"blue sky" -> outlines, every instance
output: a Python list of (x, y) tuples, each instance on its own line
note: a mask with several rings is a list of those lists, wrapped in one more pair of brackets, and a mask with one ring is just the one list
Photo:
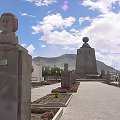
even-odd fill
[(42, 56), (49, 57), (58, 56), (64, 54), (76, 54), (78, 48), (79, 48), (83, 45), (82, 39), (84, 36), (88, 36), (90, 40), (89, 42), (90, 46), (95, 48), (96, 54), (96, 58), (104, 63), (113, 67), (120, 70), (120, 0), (0, 0), (0, 15), (6, 12), (10, 12), (16, 15), (19, 21), (19, 28), (16, 33), (19, 39), (19, 43), (23, 46), (28, 49), (29, 52), (33, 57), (38, 56)]

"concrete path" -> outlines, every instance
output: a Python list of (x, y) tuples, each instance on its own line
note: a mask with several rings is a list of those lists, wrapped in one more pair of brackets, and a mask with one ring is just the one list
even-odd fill
[(38, 100), (37, 99), (42, 97), (52, 92), (50, 91), (55, 88), (60, 87), (60, 83), (56, 83), (58, 84), (47, 85), (36, 88), (33, 88), (31, 91), (31, 102), (33, 102), (34, 100)]
[(99, 82), (81, 82), (77, 93), (74, 93), (74, 94), (69, 104), (64, 110), (63, 114), (60, 120), (120, 120), (120, 88), (119, 88), (112, 86), (107, 85)]

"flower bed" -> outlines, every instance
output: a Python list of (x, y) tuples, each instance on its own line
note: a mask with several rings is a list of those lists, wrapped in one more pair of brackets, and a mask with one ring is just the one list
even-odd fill
[(108, 85), (116, 86), (114, 87), (120, 87), (120, 84), (119, 83), (107, 82), (109, 83), (105, 82), (101, 82)]
[(56, 98), (56, 94), (49, 94), (45, 96), (36, 100), (37, 101), (33, 101), (31, 105), (34, 106), (49, 107), (65, 107), (68, 105), (65, 103), (68, 103), (68, 100), (71, 98), (72, 94), (57, 94), (57, 96)]
[(31, 110), (31, 120), (52, 120), (52, 119), (56, 114), (60, 108), (44, 108), (32, 107)]
[(70, 89), (66, 88), (59, 87), (55, 89), (52, 90), (51, 93), (56, 93), (54, 92), (62, 93), (66, 93), (73, 92), (71, 93), (77, 92), (80, 82), (76, 82)]

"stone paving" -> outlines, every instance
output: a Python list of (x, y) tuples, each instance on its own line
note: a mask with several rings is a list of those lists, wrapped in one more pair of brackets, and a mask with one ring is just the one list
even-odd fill
[(63, 114), (60, 120), (120, 120), (120, 88), (119, 88), (112, 86), (107, 85), (99, 82), (81, 82), (80, 86), (79, 87), (78, 92), (73, 94), (73, 96), (69, 104), (64, 110)]
[(42, 97), (46, 95), (51, 93), (51, 90), (55, 88), (60, 87), (60, 83), (56, 83), (58, 84), (47, 85), (38, 87), (39, 88), (33, 88), (31, 91), (31, 102), (33, 102), (34, 100), (38, 100), (37, 99)]

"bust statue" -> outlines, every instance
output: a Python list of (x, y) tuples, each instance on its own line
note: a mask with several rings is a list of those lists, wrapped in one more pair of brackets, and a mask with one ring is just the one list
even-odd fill
[(83, 43), (82, 47), (86, 47), (90, 48), (90, 46), (87, 42), (89, 41), (89, 38), (87, 37), (83, 37), (83, 39), (84, 45)]
[(64, 71), (68, 71), (68, 64), (66, 62), (64, 65)]
[(18, 26), (18, 21), (16, 17), (11, 13), (5, 13), (1, 15), (0, 20), (0, 29), (2, 32), (0, 34), (0, 44), (18, 44), (18, 38), (15, 34), (16, 30), (17, 32)]

